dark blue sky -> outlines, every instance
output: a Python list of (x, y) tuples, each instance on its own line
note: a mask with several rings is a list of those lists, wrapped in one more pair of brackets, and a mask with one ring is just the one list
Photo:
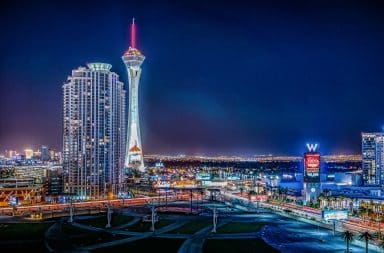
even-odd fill
[(0, 8), (1, 35), (0, 44), (0, 149), (17, 149), (44, 144), (61, 149), (62, 85), (73, 68), (95, 61), (109, 62), (125, 84), (127, 79), (121, 56), (128, 46), (129, 37), (128, 28), (132, 17), (136, 18), (138, 47), (147, 58), (144, 63), (140, 91), (141, 124), (145, 152), (168, 154), (186, 153), (229, 154), (301, 154), (307, 141), (318, 141), (323, 153), (360, 153), (360, 131), (379, 131), (384, 124), (384, 6), (372, 1), (292, 1), (249, 3), (245, 1), (186, 1), (159, 1), (94, 1), (79, 2), (61, 1), (18, 1), (2, 2)]

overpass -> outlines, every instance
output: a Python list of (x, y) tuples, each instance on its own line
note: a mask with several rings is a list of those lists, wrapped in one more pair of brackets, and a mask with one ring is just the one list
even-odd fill
[[(77, 214), (86, 213), (94, 213), (106, 210), (108, 206), (112, 206), (114, 208), (121, 208), (138, 205), (144, 205), (153, 202), (158, 202), (176, 200), (189, 200), (189, 194), (183, 194), (181, 195), (173, 196), (139, 197), (141, 198), (123, 199), (100, 200), (81, 202), (76, 202), (60, 204), (46, 204), (34, 205), (11, 207), (4, 207), (0, 208), (0, 215), (19, 216), (27, 216), (36, 213), (40, 213), (46, 216), (48, 216), (43, 214), (51, 214), (52, 217), (67, 216), (69, 215), (69, 210), (72, 204)], [(56, 213), (58, 215), (52, 215)]]

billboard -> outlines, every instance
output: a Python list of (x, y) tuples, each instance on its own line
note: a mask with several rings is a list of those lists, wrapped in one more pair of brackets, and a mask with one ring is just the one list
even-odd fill
[(9, 205), (14, 206), (20, 205), (19, 204), (19, 198), (17, 196), (13, 195), (11, 197), (10, 195), (9, 204)]
[(226, 187), (228, 183), (227, 181), (216, 181), (206, 180), (202, 182), (202, 186), (209, 187)]
[(211, 174), (209, 173), (196, 173), (195, 177), (197, 181), (198, 180), (211, 180)]
[(328, 221), (329, 220), (340, 220), (347, 219), (348, 217), (348, 210), (323, 210), (322, 212), (322, 216), (324, 220)]
[(304, 174), (306, 179), (319, 179), (320, 171), (320, 153), (318, 152), (306, 152), (304, 155)]
[(262, 202), (266, 202), (268, 197), (266, 196), (268, 195), (249, 195), (250, 202), (251, 201)]
[(229, 175), (227, 178), (227, 180), (234, 180), (232, 181), (240, 180), (240, 177), (238, 176), (233, 175)]

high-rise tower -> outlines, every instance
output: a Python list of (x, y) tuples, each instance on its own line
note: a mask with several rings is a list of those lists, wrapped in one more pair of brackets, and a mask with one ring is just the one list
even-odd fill
[(116, 195), (123, 189), (124, 177), (123, 170), (124, 166), (125, 140), (125, 92), (117, 74), (111, 71), (111, 65), (104, 63), (90, 63), (85, 67), (80, 67), (72, 71), (71, 75), (63, 86), (63, 147), (64, 191), (81, 199), (92, 199), (105, 198), (112, 195)]
[(129, 86), (129, 106), (128, 113), (127, 136), (126, 148), (125, 165), (126, 168), (133, 168), (143, 172), (144, 168), (142, 145), (141, 140), (139, 120), (138, 99), (138, 95), (139, 83), (141, 72), (141, 65), (145, 58), (143, 54), (136, 48), (136, 29), (135, 24), (133, 19), (131, 26), (131, 41), (129, 49), (125, 52), (122, 58), (126, 66), (128, 74)]
[(362, 160), (363, 180), (365, 185), (380, 186), (384, 185), (384, 132), (377, 132), (375, 133), (362, 133)]

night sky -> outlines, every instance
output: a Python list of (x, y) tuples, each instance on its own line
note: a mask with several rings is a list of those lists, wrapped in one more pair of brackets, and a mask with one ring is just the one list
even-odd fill
[(278, 154), (301, 155), (307, 142), (319, 142), (321, 153), (360, 153), (361, 131), (380, 131), (384, 125), (384, 6), (372, 1), (292, 1), (248, 3), (244, 1), (195, 1), (174, 3), (170, 1), (93, 1), (67, 1), (2, 1), (0, 8), (1, 35), (0, 40), (0, 149), (22, 149), (29, 146), (36, 148), (43, 144), (61, 150), (62, 114), (62, 85), (72, 70), (89, 62), (98, 61), (110, 63), (126, 85), (127, 75), (121, 56), (128, 47), (130, 18), (135, 17), (137, 28), (137, 45), (145, 56), (140, 87), (140, 101), (142, 136), (145, 153), (172, 154), (247, 155), (260, 154)]

